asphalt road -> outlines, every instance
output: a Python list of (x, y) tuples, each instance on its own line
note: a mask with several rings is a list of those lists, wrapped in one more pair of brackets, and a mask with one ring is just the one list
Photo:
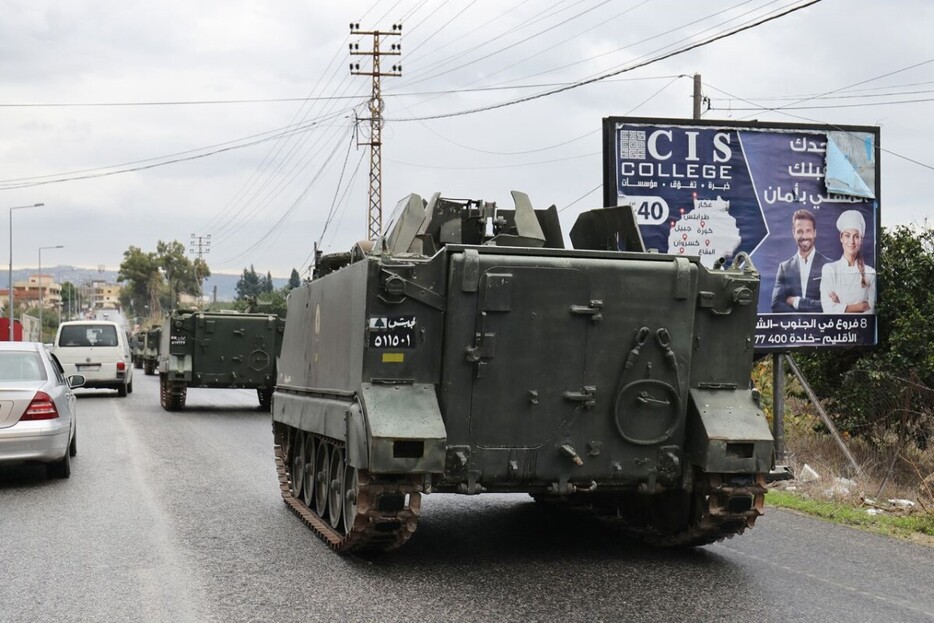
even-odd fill
[(47, 480), (41, 466), (0, 467), (0, 622), (131, 621), (161, 622), (214, 621), (625, 621), (934, 621), (934, 550), (770, 509), (751, 532), (720, 544), (684, 551), (653, 550), (606, 532), (593, 522), (542, 508), (523, 495), (425, 496), (419, 530), (398, 552), (369, 558), (337, 556), (313, 536), (280, 500), (273, 459), (269, 414), (258, 411), (255, 392), (242, 390), (190, 390), (185, 412), (165, 413), (158, 404), (158, 379), (136, 372), (134, 393), (124, 400), (109, 392), (79, 391), (79, 449), (70, 480)]

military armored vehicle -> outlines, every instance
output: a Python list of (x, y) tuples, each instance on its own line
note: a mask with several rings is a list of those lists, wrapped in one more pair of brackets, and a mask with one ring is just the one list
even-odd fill
[(140, 330), (131, 334), (129, 340), (131, 359), (133, 366), (138, 369), (143, 369), (143, 356), (145, 337), (146, 331)]
[(161, 346), (162, 325), (158, 324), (153, 326), (144, 333), (144, 343), (141, 358), (145, 375), (154, 375), (159, 365), (159, 357)]
[(272, 314), (195, 311), (180, 311), (172, 314), (162, 325), (159, 355), (160, 401), (164, 409), (174, 411), (184, 408), (189, 387), (206, 388), (256, 388), (261, 409), (268, 410), (276, 379), (276, 358), (280, 350), (285, 321)]
[(515, 210), (482, 201), (411, 195), (397, 206), (384, 236), (373, 244), (357, 244), (351, 252), (320, 257), (312, 282), (289, 293), (288, 319), (272, 408), (275, 457), (284, 502), (335, 551), (392, 549), (404, 543), (416, 529), (422, 493), (528, 492), (537, 500), (581, 508), (653, 544), (699, 546), (744, 532), (763, 511), (764, 476), (772, 466), (773, 442), (751, 378), (759, 276), (746, 254), (718, 262), (717, 270), (707, 270), (696, 257), (645, 252), (630, 206), (585, 211), (569, 233), (574, 249), (566, 249), (555, 207), (535, 211), (526, 195), (513, 191)]

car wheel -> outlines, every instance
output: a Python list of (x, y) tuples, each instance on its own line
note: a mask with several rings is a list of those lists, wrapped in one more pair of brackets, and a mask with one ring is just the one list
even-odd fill
[(70, 460), (70, 452), (67, 451), (60, 461), (48, 465), (48, 472), (51, 477), (62, 479), (69, 478), (71, 473)]
[(132, 393), (133, 391), (133, 384), (132, 379), (129, 384), (127, 386), (127, 393)]
[(69, 448), (68, 454), (72, 457), (76, 456), (77, 452), (77, 432), (76, 427), (70, 443)]
[(121, 397), (126, 397), (128, 393), (128, 386), (125, 384), (121, 384), (118, 388), (118, 396)]

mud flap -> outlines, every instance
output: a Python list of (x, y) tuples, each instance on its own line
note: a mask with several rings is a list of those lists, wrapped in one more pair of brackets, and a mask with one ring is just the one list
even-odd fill
[(371, 474), (386, 473), (443, 473), (444, 469), (446, 441), (446, 430), (441, 415), (434, 386), (430, 384), (390, 385), (362, 384), (360, 396), (366, 422), (369, 445), (369, 470)]
[(765, 415), (758, 407), (749, 389), (691, 389), (688, 416), (688, 434), (691, 462), (707, 473), (766, 473), (771, 470), (773, 459), (773, 439)]

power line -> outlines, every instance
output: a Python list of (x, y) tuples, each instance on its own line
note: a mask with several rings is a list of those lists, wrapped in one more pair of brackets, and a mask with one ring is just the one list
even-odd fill
[[(601, 57), (618, 53), (644, 43), (655, 40), (688, 27), (705, 21), (749, 3), (754, 0), (744, 0), (737, 4), (662, 32), (642, 39), (627, 45), (583, 59), (541, 71), (524, 77), (523, 79), (532, 78), (546, 74), (552, 73), (578, 65), (591, 63)], [(505, 81), (493, 86), (498, 86), (508, 84), (516, 80)], [(742, 17), (753, 11), (749, 11), (736, 17)], [(772, 0), (763, 6), (774, 3), (777, 0)], [(721, 22), (721, 25), (726, 22)]]
[[(267, 136), (238, 144), (230, 144), (237, 141), (231, 141), (219, 145), (228, 145), (217, 149), (203, 148), (180, 153), (187, 154), (208, 149), (208, 151), (164, 159), (153, 158), (136, 162), (152, 162), (151, 164), (138, 166), (130, 166), (110, 171), (101, 171), (107, 167), (101, 167), (84, 171), (100, 171), (96, 173), (87, 173), (80, 175), (68, 173), (4, 180), (0, 180), (0, 189), (6, 190), (32, 187), (64, 182), (104, 177), (125, 173), (147, 170), (172, 164), (200, 159), (214, 155), (253, 146), (277, 139), (290, 134), (302, 133), (318, 125), (320, 120)], [(20, 180), (42, 180), (15, 184)], [(263, 136), (269, 132), (253, 136)], [(112, 165), (118, 167), (124, 165)]]
[(403, 165), (421, 168), (441, 170), (491, 170), (532, 166), (582, 159), (601, 155), (602, 151), (593, 152), (560, 158), (529, 162), (510, 164), (499, 164), (479, 166), (449, 165), (438, 165), (408, 162), (394, 159), (390, 159), (390, 162)]
[(322, 231), (315, 246), (316, 247), (320, 244), (327, 230), (337, 206), (338, 197), (345, 172), (351, 149), (354, 144), (354, 135), (350, 134), (346, 153), (343, 161), (339, 178), (335, 189), (334, 196), (332, 199), (331, 206), (326, 217)]
[(554, 89), (533, 95), (477, 108), (449, 113), (444, 113), (414, 118), (398, 118), (389, 120), (402, 122), (411, 121), (422, 121), (461, 116), (485, 112), (539, 99), (581, 87), (676, 56), (762, 25), (818, 3), (823, 0), (810, 0), (801, 5), (791, 7), (770, 16), (758, 19), (720, 34), (686, 46), (668, 53), (637, 63), (588, 79), (576, 82), (568, 86)]
[[(503, 17), (519, 8), (520, 4), (509, 9), (493, 17), (483, 24), (465, 33), (461, 36), (449, 38), (447, 42), (433, 49), (430, 53), (434, 55), (456, 42), (468, 41), (468, 50), (455, 53), (445, 57), (435, 60), (424, 67), (415, 70), (408, 80), (402, 80), (399, 87), (406, 87), (411, 81), (411, 77), (420, 75), (432, 71), (437, 67), (443, 66), (472, 52), (479, 50), (492, 43), (497, 41), (511, 30), (516, 31), (520, 30), (532, 22), (532, 18), (528, 18), (524, 21), (509, 28), (505, 31), (494, 35), (478, 42), (470, 36), (475, 32), (484, 29), (491, 24), (501, 22)], [(427, 57), (427, 53), (420, 56), (414, 52), (423, 46), (424, 42), (415, 47), (410, 53), (409, 65), (417, 67), (422, 59)], [(561, 5), (561, 0), (557, 1), (541, 11), (540, 15), (545, 14), (556, 6)], [(441, 32), (451, 21), (435, 29), (435, 33)], [(439, 8), (446, 3), (439, 3)]]
[(270, 239), (273, 234), (283, 225), (307, 196), (311, 189), (321, 176), (329, 163), (333, 161), (333, 157), (337, 152), (340, 143), (335, 143), (334, 148), (326, 157), (323, 165), (318, 170), (309, 182), (299, 197), (294, 200), (290, 206), (274, 224), (254, 243), (237, 254), (221, 261), (221, 265), (232, 265), (251, 252), (259, 248), (261, 244)]
[[(574, 138), (543, 147), (527, 150), (507, 152), (488, 150), (472, 147), (459, 142), (443, 135), (432, 128), (424, 122), (420, 122), (423, 127), (443, 140), (457, 146), (474, 152), (492, 155), (512, 156), (519, 155), (526, 155), (546, 151), (565, 146), (592, 136), (601, 132), (599, 128), (585, 133)], [(685, 74), (674, 76), (665, 76), (672, 79), (645, 99), (624, 114), (630, 116), (631, 113), (656, 97), (675, 83), (678, 79), (689, 77)]]
[(154, 101), (126, 102), (49, 102), (27, 103), (0, 103), (0, 108), (79, 108), (102, 107), (142, 107), (220, 105), (268, 103), (286, 103), (356, 99), (352, 96), (321, 96), (323, 97), (242, 99), (198, 100), (176, 100)]
[[(468, 86), (476, 83), (482, 80), (487, 80), (492, 77), (524, 63), (530, 60), (537, 60), (541, 54), (550, 49), (554, 49), (570, 41), (578, 38), (581, 34), (592, 32), (593, 27), (586, 27), (584, 30), (576, 32), (560, 40), (553, 43), (549, 43), (545, 50), (538, 50), (508, 65), (502, 67), (492, 72), (483, 75), (468, 83)], [(641, 7), (652, 0), (642, 0), (641, 2), (605, 19), (602, 26), (610, 25), (618, 18), (631, 12)], [(517, 43), (522, 43), (532, 38), (530, 37)], [(505, 83), (507, 84), (516, 80), (510, 80)]]
[[(173, 100), (146, 102), (92, 102), (82, 103), (78, 102), (16, 103), (0, 103), (0, 108), (35, 108), (50, 107), (73, 108), (110, 107), (186, 106), (191, 105), (223, 105), (257, 103), (274, 103), (359, 101), (360, 94), (348, 95), (294, 97), (289, 98), (255, 99), (195, 100)], [(493, 86), (422, 91), (383, 93), (383, 98), (397, 98), (505, 91), (565, 86), (573, 83), (565, 81), (503, 86)], [(628, 78), (613, 80), (607, 80), (604, 82), (618, 82), (650, 80), (671, 77), (669, 76), (649, 76), (651, 77)]]
[(481, 61), (506, 51), (553, 30), (581, 17), (607, 3), (612, 0), (602, 0), (598, 5), (589, 8), (566, 19), (557, 24), (554, 24), (525, 38), (507, 45), (499, 49), (474, 59), (452, 67), (449, 67), (440, 73), (427, 76), (414, 81), (411, 81), (406, 84), (417, 84), (464, 68)]
[(592, 194), (601, 188), (603, 184), (602, 182), (592, 189), (586, 192), (582, 195), (570, 203), (566, 205), (558, 210), (559, 213), (571, 207), (581, 201), (588, 196)]
[[(783, 108), (772, 108), (762, 107), (761, 111), (775, 112), (792, 118), (814, 123), (820, 123), (829, 126), (843, 132), (847, 132), (835, 124), (827, 124), (826, 122), (786, 112)], [(878, 150), (930, 170), (934, 170), (934, 166), (922, 162), (889, 149), (877, 145)], [(732, 98), (740, 100), (754, 106), (755, 103), (730, 93), (709, 83), (705, 83), (705, 87), (711, 88), (727, 95)]]
[(763, 110), (780, 112), (790, 110), (809, 110), (826, 109), (859, 108), (881, 106), (906, 104), (923, 103), (934, 101), (934, 98), (921, 98), (923, 99), (903, 100), (899, 100), (883, 102), (865, 102), (849, 104), (840, 104), (810, 105), (802, 106), (790, 105), (777, 108), (771, 108), (759, 105), (744, 107), (718, 107), (710, 106), (709, 110), (746, 111), (763, 111)]
[[(790, 96), (756, 96), (748, 98), (753, 100), (776, 101), (791, 101), (796, 103), (804, 99), (837, 100), (840, 99), (866, 99), (898, 96), (903, 95), (915, 95), (929, 93), (934, 93), (934, 89), (926, 89), (911, 91), (893, 91), (882, 93), (869, 93), (865, 92), (874, 89), (865, 89), (846, 95), (835, 95), (823, 96), (819, 94), (796, 95)], [(880, 87), (883, 88), (891, 88), (889, 87)]]

